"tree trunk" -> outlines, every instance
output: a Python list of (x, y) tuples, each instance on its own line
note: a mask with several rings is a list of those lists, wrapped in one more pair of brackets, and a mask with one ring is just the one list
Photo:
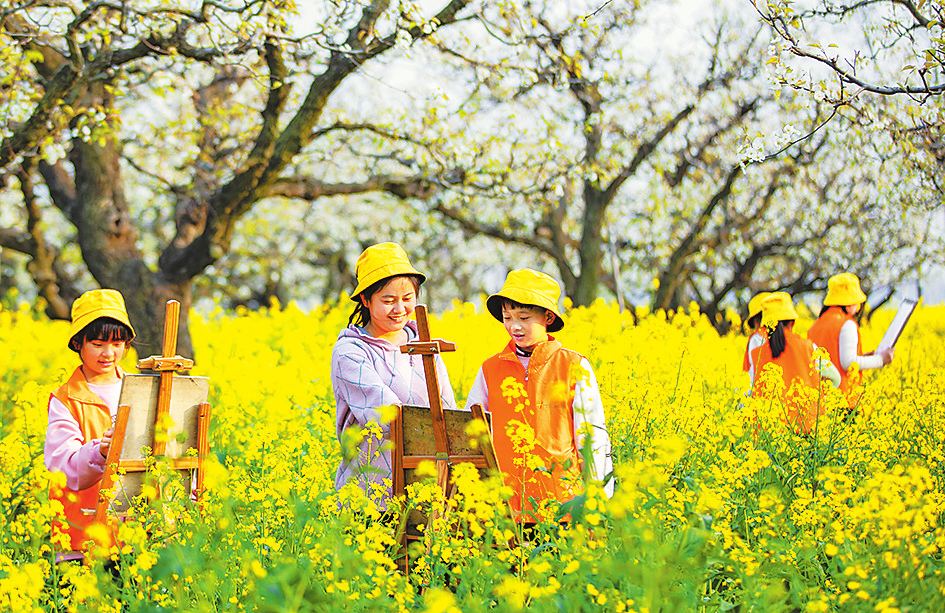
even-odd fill
[(580, 257), (581, 267), (572, 296), (574, 306), (588, 306), (596, 300), (602, 271), (602, 264), (604, 256), (604, 247), (602, 233), (606, 204), (604, 195), (600, 190), (586, 184), (584, 192), (585, 209), (583, 219), (583, 228), (580, 246)]
[(168, 300), (176, 300), (180, 302), (180, 317), (178, 331), (176, 354), (189, 358), (195, 357), (191, 335), (189, 329), (189, 316), (192, 304), (191, 283), (173, 284), (163, 280), (163, 274), (152, 275), (148, 287), (142, 287), (137, 290), (129, 286), (122, 292), (125, 296), (130, 319), (138, 335), (133, 344), (140, 358), (162, 354), (166, 304)]
[(72, 220), (76, 226), (83, 258), (90, 272), (101, 287), (118, 290), (124, 296), (127, 312), (137, 335), (133, 345), (141, 357), (160, 354), (162, 349), (165, 305), (168, 299), (181, 301), (181, 319), (178, 332), (178, 354), (193, 358), (193, 350), (188, 324), (188, 314), (192, 302), (190, 280), (172, 284), (161, 272), (156, 273), (148, 267), (137, 245), (137, 231), (130, 216), (124, 194), (119, 162), (119, 144), (109, 135), (102, 144), (87, 142), (78, 137), (73, 139), (70, 156), (75, 172), (76, 205)]

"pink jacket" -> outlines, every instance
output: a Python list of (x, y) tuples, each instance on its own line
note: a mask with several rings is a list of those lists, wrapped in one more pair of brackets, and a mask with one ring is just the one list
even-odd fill
[[(97, 483), (101, 479), (106, 461), (99, 450), (100, 438), (87, 439), (83, 432), (84, 424), (79, 424), (69, 408), (53, 394), (50, 398), (48, 409), (48, 422), (44, 447), (44, 459), (47, 470), (63, 472), (66, 476), (66, 484), (68, 488), (76, 491), (85, 489)], [(120, 382), (110, 386), (89, 386), (77, 368), (69, 380), (89, 398), (98, 399), (98, 403), (114, 417), (117, 411), (118, 392), (121, 386)], [(115, 391), (112, 398), (101, 399), (98, 391)], [(119, 368), (120, 376), (124, 377), (124, 372)], [(114, 390), (107, 390), (113, 386)]]
[[(429, 406), (426, 384), (421, 357), (403, 354), (398, 347), (386, 340), (373, 337), (357, 326), (351, 325), (341, 331), (333, 349), (331, 361), (331, 376), (336, 405), (336, 432), (340, 442), (345, 430), (352, 426), (360, 426), (377, 421), (379, 408), (394, 404)], [(336, 474), (335, 484), (338, 489), (354, 478), (363, 489), (370, 483), (382, 485), (381, 507), (386, 509), (386, 500), (391, 494), (390, 484), (383, 481), (391, 478), (391, 455), (388, 449), (377, 450), (390, 439), (390, 424), (380, 424), (383, 439), (365, 437), (358, 449), (357, 457), (343, 458)], [(445, 367), (439, 355), (435, 357), (443, 409), (455, 409), (455, 400)], [(410, 320), (405, 328), (411, 341), (418, 337), (416, 323)]]
[[(103, 474), (105, 459), (100, 452), (101, 436), (110, 426), (116, 410), (121, 386), (120, 381), (114, 385), (90, 386), (82, 373), (81, 368), (77, 368), (66, 383), (50, 394), (47, 433), (44, 448), (45, 465), (51, 471), (60, 471), (66, 474), (66, 487), (51, 486), (50, 499), (62, 503), (64, 516), (53, 521), (52, 525), (68, 537), (72, 553), (57, 552), (57, 560), (74, 558), (89, 538), (85, 531), (94, 519), (84, 510), (96, 508), (98, 496), (98, 484)], [(119, 377), (125, 374), (118, 368)]]

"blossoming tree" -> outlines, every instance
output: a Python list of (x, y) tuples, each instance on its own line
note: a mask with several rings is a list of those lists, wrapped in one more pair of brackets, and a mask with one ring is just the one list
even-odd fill
[(0, 114), (0, 174), (7, 202), (21, 202), (23, 211), (0, 232), (3, 247), (28, 254), (32, 277), (53, 314), (67, 318), (77, 271), (67, 265), (69, 236), (54, 236), (43, 217), (51, 205), (66, 217), (81, 252), (81, 264), (98, 284), (123, 291), (143, 344), (158, 347), (165, 299), (176, 298), (182, 302), (181, 351), (191, 351), (187, 321), (193, 281), (228, 252), (241, 219), (262, 199), (283, 195), (316, 198), (330, 194), (384, 191), (403, 197), (424, 195), (423, 181), (414, 176), (367, 175), (354, 182), (325, 182), (316, 173), (298, 173), (292, 162), (318, 151), (321, 142), (332, 133), (360, 129), (341, 121), (324, 122), (324, 115), (337, 89), (362, 66), (391, 51), (399, 43), (410, 44), (455, 21), (469, 0), (445, 0), (437, 13), (426, 17), (410, 2), (394, 7), (386, 0), (308, 4), (301, 15), (292, 0), (265, 0), (231, 4), (209, 1), (160, 4), (94, 2), (78, 4), (42, 1), (13, 4), (0, 9), (0, 83), (5, 101)]

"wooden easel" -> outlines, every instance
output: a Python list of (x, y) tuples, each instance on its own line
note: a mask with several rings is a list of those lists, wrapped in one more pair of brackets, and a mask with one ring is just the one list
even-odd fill
[[(465, 426), (475, 418), (489, 424), (480, 405), (473, 405), (470, 412), (455, 410), (443, 411), (434, 356), (440, 353), (455, 351), (455, 343), (431, 339), (425, 305), (416, 305), (415, 314), (418, 327), (418, 340), (401, 346), (401, 353), (422, 356), (430, 408), (397, 406), (397, 412), (391, 424), (392, 458), (392, 488), (394, 496), (404, 495), (407, 477), (406, 472), (417, 468), (421, 462), (432, 461), (436, 464), (436, 484), (445, 498), (452, 498), (450, 467), (458, 463), (471, 463), (478, 469), (499, 470), (490, 435), (475, 449), (466, 444)], [(435, 449), (430, 450), (427, 428), (416, 428), (417, 441), (407, 440), (408, 436), (405, 432), (405, 423), (420, 423), (428, 409)], [(404, 570), (408, 563), (405, 550), (408, 538), (408, 532), (405, 524), (397, 536), (404, 553)], [(452, 450), (455, 445), (457, 453)]]
[[(449, 441), (441, 401), (440, 387), (436, 370), (435, 356), (440, 353), (455, 351), (456, 347), (454, 343), (431, 338), (425, 305), (416, 305), (415, 316), (418, 328), (418, 340), (404, 344), (400, 347), (401, 353), (412, 355), (421, 355), (423, 363), (431, 415), (436, 452), (435, 458), (437, 478), (437, 483), (445, 496), (449, 474)], [(394, 475), (394, 487), (397, 488), (397, 476), (403, 477), (403, 458), (401, 454), (401, 466), (397, 466), (395, 456)], [(395, 450), (399, 449), (402, 455), (403, 449), (403, 441), (394, 441)]]
[[(162, 355), (149, 357), (138, 361), (139, 370), (151, 370), (161, 373), (157, 397), (157, 407), (153, 427), (154, 437), (151, 448), (153, 457), (162, 457), (162, 461), (175, 470), (196, 470), (196, 484), (192, 496), (199, 500), (204, 478), (203, 461), (209, 452), (208, 432), (210, 413), (210, 404), (206, 402), (200, 403), (197, 418), (197, 457), (189, 456), (165, 458), (167, 450), (167, 420), (170, 413), (172, 393), (175, 374), (190, 370), (194, 364), (192, 360), (175, 355), (179, 323), (180, 303), (175, 300), (169, 300), (166, 305)], [(119, 406), (105, 468), (100, 484), (98, 503), (95, 512), (95, 522), (105, 522), (110, 501), (106, 493), (114, 484), (115, 477), (120, 471), (125, 473), (144, 472), (148, 469), (143, 459), (121, 459), (122, 452), (127, 432), (131, 407), (126, 404)]]

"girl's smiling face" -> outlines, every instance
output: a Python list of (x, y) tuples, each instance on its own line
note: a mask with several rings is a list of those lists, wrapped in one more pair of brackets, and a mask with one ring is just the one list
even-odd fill
[(392, 279), (368, 299), (361, 295), (362, 303), (370, 310), (370, 322), (365, 326), (365, 330), (374, 337), (392, 340), (396, 339), (414, 311), (417, 303), (417, 294), (414, 284), (410, 278), (402, 276)]
[(83, 371), (89, 383), (102, 385), (116, 382), (119, 378), (116, 368), (124, 353), (127, 343), (122, 340), (112, 340), (92, 339), (84, 342), (79, 350)]
[(508, 333), (518, 347), (525, 349), (533, 347), (540, 342), (547, 341), (549, 337), (547, 331), (548, 325), (554, 321), (555, 315), (549, 310), (525, 307), (512, 307), (507, 304), (503, 304), (502, 309), (503, 323)]

